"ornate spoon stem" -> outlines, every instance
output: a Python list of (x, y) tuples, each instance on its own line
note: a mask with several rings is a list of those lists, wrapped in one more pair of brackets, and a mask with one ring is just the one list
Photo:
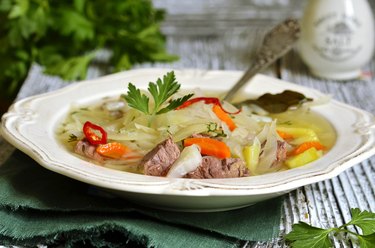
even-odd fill
[(293, 46), (296, 41), (298, 40), (300, 32), (300, 27), (298, 21), (294, 19), (288, 19), (275, 27), (269, 32), (265, 36), (261, 47), (255, 58), (254, 62), (234, 86), (228, 91), (223, 100), (227, 101), (231, 101), (238, 90), (254, 76), (259, 72), (266, 68), (279, 58), (286, 54)]

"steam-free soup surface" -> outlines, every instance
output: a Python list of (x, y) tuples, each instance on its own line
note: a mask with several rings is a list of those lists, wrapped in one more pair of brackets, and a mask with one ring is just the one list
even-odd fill
[[(237, 171), (240, 176), (250, 176), (279, 171), (305, 165), (323, 156), (335, 144), (336, 134), (331, 124), (324, 118), (308, 108), (301, 108), (279, 114), (263, 115), (254, 114), (251, 108), (243, 107), (240, 113), (236, 107), (224, 102), (223, 107), (227, 112), (219, 116), (212, 104), (199, 101), (185, 108), (158, 115), (147, 116), (137, 110), (130, 108), (124, 100), (116, 97), (103, 99), (102, 101), (84, 106), (74, 106), (57, 130), (57, 137), (67, 149), (78, 156), (87, 159), (100, 166), (137, 173), (147, 173), (147, 165), (144, 161), (145, 156), (155, 149), (162, 142), (170, 138), (182, 154), (187, 155), (186, 161), (197, 155), (199, 160), (192, 160), (190, 164), (202, 162), (200, 156), (205, 160), (212, 160), (226, 166), (245, 166)], [(128, 149), (126, 153), (118, 157), (100, 154), (100, 160), (83, 153), (77, 155), (77, 143), (87, 140), (82, 128), (87, 121), (94, 123), (104, 129), (109, 137), (107, 143), (119, 143)], [(198, 156), (195, 150), (191, 148), (187, 149), (187, 142), (193, 137), (214, 140), (223, 143), (228, 148), (230, 153), (229, 157), (220, 157), (207, 159), (206, 156), (215, 157), (215, 154), (205, 154), (201, 152), (206, 148), (198, 145), (198, 149), (202, 154)], [(196, 172), (189, 171), (188, 165), (177, 165), (178, 169), (183, 174), (166, 172), (156, 176), (168, 176), (172, 174), (178, 177), (189, 177)], [(306, 147), (316, 158), (310, 161), (303, 156), (306, 151), (295, 153), (299, 146), (310, 143), (311, 147)], [(99, 147), (91, 145), (92, 153), (96, 153)], [(221, 117), (230, 118), (233, 123), (229, 124)], [(225, 164), (229, 160), (236, 165)], [(320, 146), (314, 146), (315, 142), (319, 142)], [(93, 130), (96, 134), (100, 136), (97, 130)], [(195, 170), (200, 169), (197, 164)], [(174, 168), (172, 163), (169, 168)], [(194, 171), (194, 167), (189, 169)], [(222, 174), (224, 178), (227, 174)], [(229, 126), (233, 124), (234, 128)]]

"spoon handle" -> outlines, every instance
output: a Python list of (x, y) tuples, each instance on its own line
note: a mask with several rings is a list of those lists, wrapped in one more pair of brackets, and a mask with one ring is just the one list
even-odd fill
[(223, 99), (225, 101), (231, 101), (238, 90), (254, 76), (259, 72), (266, 68), (279, 58), (286, 54), (293, 46), (298, 39), (300, 32), (300, 27), (298, 21), (294, 19), (288, 19), (283, 22), (279, 24), (275, 27), (269, 32), (265, 36), (261, 47), (255, 58), (253, 63), (247, 70), (239, 80), (227, 93)]

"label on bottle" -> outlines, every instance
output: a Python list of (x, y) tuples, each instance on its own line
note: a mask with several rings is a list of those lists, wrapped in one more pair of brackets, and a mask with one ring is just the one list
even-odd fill
[(313, 43), (313, 47), (316, 52), (323, 58), (330, 61), (336, 62), (340, 62), (345, 61), (350, 59), (358, 53), (362, 48), (361, 44), (356, 36), (361, 25), (357, 18), (343, 14), (337, 13), (330, 13), (326, 15), (321, 17), (314, 22), (314, 27), (319, 38), (315, 40), (315, 43)]

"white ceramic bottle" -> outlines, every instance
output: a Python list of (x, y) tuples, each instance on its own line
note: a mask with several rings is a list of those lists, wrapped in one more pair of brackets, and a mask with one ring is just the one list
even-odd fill
[(301, 21), (301, 38), (298, 45), (298, 49), (302, 59), (307, 65), (313, 74), (320, 77), (338, 80), (346, 80), (355, 78), (360, 76), (361, 69), (372, 57), (374, 49), (374, 20), (370, 5), (366, 0), (310, 0), (308, 2)]

